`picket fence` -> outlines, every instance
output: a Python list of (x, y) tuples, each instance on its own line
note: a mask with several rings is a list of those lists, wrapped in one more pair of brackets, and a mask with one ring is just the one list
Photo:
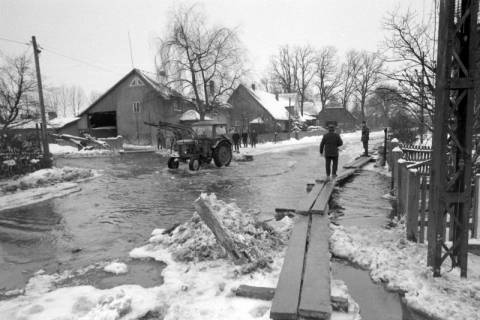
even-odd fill
[[(391, 163), (392, 167), (393, 191), (396, 197), (396, 212), (399, 217), (405, 216), (407, 239), (409, 240), (422, 243), (426, 242), (428, 223), (428, 216), (430, 179), (431, 149), (424, 146), (402, 145), (392, 151), (392, 159)], [(478, 229), (480, 201), (479, 202), (480, 190), (480, 175), (476, 175), (472, 189), (472, 207), (470, 211), (469, 224), (469, 238), (478, 238)], [(449, 213), (446, 215), (446, 221), (444, 233), (444, 239), (453, 240), (453, 233), (449, 231), (453, 229), (453, 220)]]

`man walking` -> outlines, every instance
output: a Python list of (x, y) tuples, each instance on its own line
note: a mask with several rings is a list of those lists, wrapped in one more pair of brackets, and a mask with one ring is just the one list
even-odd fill
[(362, 131), (361, 140), (363, 144), (364, 152), (363, 156), (368, 156), (368, 149), (369, 133), (369, 129), (367, 126), (365, 121), (362, 121)]
[(338, 154), (339, 156), (338, 147), (343, 146), (343, 142), (339, 134), (335, 133), (335, 125), (329, 123), (328, 128), (329, 132), (324, 135), (321, 142), (320, 147), (320, 154), (324, 154), (323, 155), (325, 159), (326, 171), (327, 179), (330, 179), (330, 174), (332, 174), (332, 178), (335, 179), (338, 165)]

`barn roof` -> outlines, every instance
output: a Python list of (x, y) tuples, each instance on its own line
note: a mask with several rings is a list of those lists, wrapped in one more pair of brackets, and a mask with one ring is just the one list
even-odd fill
[(133, 74), (135, 74), (145, 82), (145, 84), (161, 95), (163, 98), (168, 99), (172, 97), (177, 97), (184, 98), (181, 94), (174, 90), (164, 85), (159, 83), (148, 76), (146, 72), (139, 69), (134, 68), (103, 94), (98, 98), (87, 108), (82, 111), (79, 115), (80, 116), (87, 112), (90, 109), (116, 88)]

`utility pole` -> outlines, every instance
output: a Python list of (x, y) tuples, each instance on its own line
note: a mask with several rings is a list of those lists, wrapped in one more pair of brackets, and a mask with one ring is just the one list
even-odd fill
[(34, 55), (36, 70), (38, 90), (39, 100), (41, 112), (41, 121), (42, 119), (41, 126), (42, 142), (44, 157), (43, 155), (44, 161), (48, 161), (48, 165), (50, 165), (50, 156), (48, 142), (47, 132), (46, 119), (44, 102), (42, 85), (40, 67), (38, 54), (42, 51), (38, 49), (38, 48), (35, 36), (32, 36), (32, 42), (34, 51)]
[[(453, 267), (460, 267), (461, 277), (467, 277), (468, 221), (471, 207), (472, 149), (474, 106), (474, 80), (477, 75), (475, 60), (477, 48), (477, 28), (478, 0), (440, 0), (436, 79), (434, 127), (432, 147), (433, 151), (431, 168), (428, 225), (428, 265), (432, 267), (434, 277), (440, 276), (441, 267), (446, 258), (451, 257)], [(446, 215), (450, 216), (450, 233), (453, 233), (453, 243), (450, 247), (445, 243)]]

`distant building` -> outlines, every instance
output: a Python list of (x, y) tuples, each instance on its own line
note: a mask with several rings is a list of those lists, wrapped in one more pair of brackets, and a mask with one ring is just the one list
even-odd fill
[(348, 110), (344, 108), (340, 105), (331, 105), (333, 106), (328, 106), (318, 113), (318, 118), (320, 126), (327, 126), (328, 123), (332, 122), (336, 124), (340, 129), (349, 130), (353, 130), (356, 126), (357, 120)]
[(252, 127), (256, 128), (257, 132), (272, 132), (277, 131), (279, 132), (288, 130), (288, 124), (292, 117), (288, 110), (290, 105), (288, 100), (281, 98), (277, 95), (256, 89), (253, 84), (251, 89), (241, 84), (233, 92), (228, 101), (232, 108), (230, 112), (230, 118), (231, 126), (235, 127), (239, 130), (247, 130)]
[(120, 135), (129, 143), (148, 144), (156, 143), (157, 128), (146, 125), (145, 122), (155, 123), (161, 121), (177, 123), (184, 112), (193, 108), (193, 103), (185, 98), (179, 93), (154, 80), (144, 72), (138, 69), (133, 69), (102, 95), (87, 108), (79, 114), (79, 118), (76, 122), (76, 126), (68, 126), (69, 133), (78, 135), (86, 131), (95, 137), (113, 137)]
[(305, 100), (303, 103), (303, 116), (302, 114), (300, 96), (298, 93), (280, 93), (278, 97), (288, 100), (290, 106), (293, 106), (292, 114), (295, 114), (300, 120), (302, 122), (308, 125), (317, 125), (317, 116), (321, 108), (320, 104), (313, 101)]

